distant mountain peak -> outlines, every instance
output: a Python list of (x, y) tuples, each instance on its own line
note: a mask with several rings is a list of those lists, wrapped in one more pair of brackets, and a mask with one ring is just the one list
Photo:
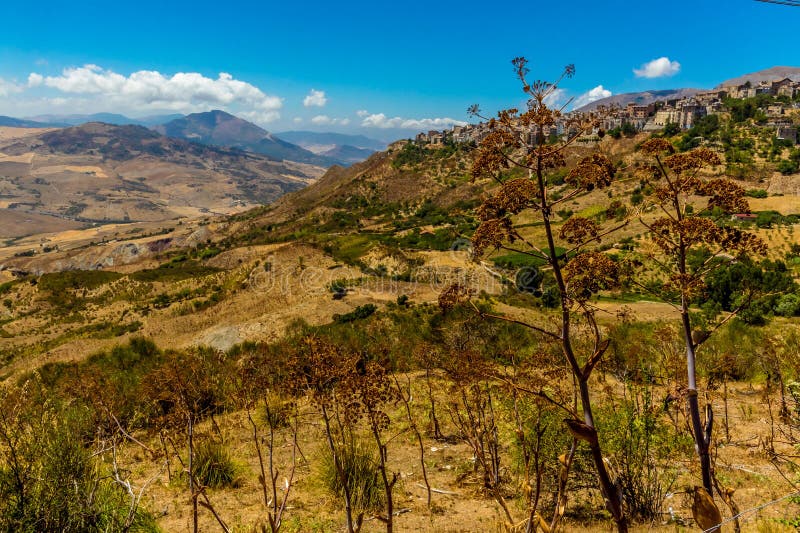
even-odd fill
[(348, 162), (332, 157), (314, 153), (304, 148), (273, 135), (259, 126), (221, 110), (213, 110), (208, 112), (194, 113), (153, 128), (156, 131), (170, 137), (185, 139), (208, 145), (232, 147), (261, 154), (277, 160), (285, 160), (327, 167), (336, 164), (344, 164)]

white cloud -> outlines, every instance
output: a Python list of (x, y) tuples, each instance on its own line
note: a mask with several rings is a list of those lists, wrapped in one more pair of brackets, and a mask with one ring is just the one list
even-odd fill
[(567, 100), (567, 94), (565, 90), (559, 88), (555, 88), (544, 98), (544, 102), (548, 107), (553, 108), (559, 108), (565, 104)]
[(292, 119), (295, 124), (301, 124), (303, 121), (304, 120), (300, 117), (296, 117)]
[(398, 117), (390, 118), (381, 112), (377, 114), (371, 114), (364, 117), (361, 124), (364, 127), (373, 127), (383, 129), (393, 128), (404, 129), (431, 129), (451, 127), (453, 125), (466, 125), (466, 122), (446, 117), (442, 118), (433, 118), (409, 119)]
[(369, 112), (366, 110), (359, 110), (355, 112), (358, 117), (365, 117), (369, 115)]
[(599, 85), (579, 96), (573, 101), (573, 108), (577, 109), (590, 103), (600, 99), (612, 96), (612, 92), (604, 88), (603, 85)]
[(345, 126), (350, 124), (350, 119), (346, 118), (332, 118), (326, 115), (317, 115), (311, 119), (311, 123), (318, 125), (338, 125)]
[(3, 78), (0, 78), (0, 97), (4, 97), (8, 96), (12, 94), (22, 92), (23, 88), (17, 84), (13, 82), (4, 80)]
[(44, 78), (42, 75), (35, 73), (31, 73), (28, 78), (28, 87), (37, 87), (43, 84)]
[(667, 57), (660, 57), (644, 64), (638, 69), (634, 69), (633, 71), (636, 77), (649, 78), (669, 77), (678, 73), (681, 67), (680, 63), (676, 61), (672, 61)]
[(312, 88), (307, 96), (303, 99), (303, 105), (306, 107), (323, 107), (327, 104), (327, 99), (325, 91), (316, 90)]
[(33, 87), (42, 85), (64, 93), (79, 95), (92, 95), (92, 99), (117, 109), (130, 111), (149, 110), (168, 110), (191, 112), (217, 107), (228, 108), (249, 118), (263, 123), (273, 121), (280, 117), (279, 111), (283, 104), (281, 98), (266, 94), (252, 84), (235, 79), (229, 74), (221, 72), (215, 80), (194, 72), (182, 73), (166, 76), (156, 71), (138, 71), (125, 76), (95, 65), (86, 65), (82, 67), (64, 69), (60, 76), (44, 76), (32, 72), (28, 78), (28, 85)]
[(325, 115), (317, 115), (311, 119), (311, 122), (316, 125), (327, 125), (331, 124), (333, 119)]

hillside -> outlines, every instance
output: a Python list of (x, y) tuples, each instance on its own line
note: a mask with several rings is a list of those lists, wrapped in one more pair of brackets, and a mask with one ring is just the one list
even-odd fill
[[(349, 168), (332, 167), (319, 180), (263, 206), (226, 216), (189, 220), (162, 233), (135, 231), (141, 224), (120, 226), (102, 242), (7, 259), (0, 273), (0, 367), (5, 383), (33, 375), (60, 398), (80, 398), (90, 409), (111, 404), (116, 419), (137, 442), (120, 439), (114, 457), (138, 486), (154, 477), (143, 507), (164, 531), (185, 530), (190, 517), (186, 485), (180, 476), (185, 419), (172, 420), (172, 394), (179, 394), (186, 375), (205, 406), (194, 429), (200, 458), (215, 452), (214, 466), (230, 466), (233, 479), (204, 489), (220, 516), (244, 529), (263, 517), (263, 486), (258, 479), (272, 445), (276, 467), (287, 474), (289, 531), (336, 530), (342, 523), (340, 499), (325, 478), (326, 439), (316, 397), (294, 388), (294, 373), (316, 368), (330, 387), (380, 365), (398, 380), (376, 381), (414, 399), (384, 406), (392, 438), (387, 445), (389, 465), (401, 475), (394, 492), (404, 511), (395, 518), (400, 530), (503, 531), (507, 518), (487, 488), (468, 435), (470, 410), (491, 404), (497, 459), (505, 470), (503, 499), (513, 517), (527, 517), (527, 499), (517, 455), (536, 441), (519, 441), (519, 408), (538, 424), (541, 479), (533, 482), (546, 494), (556, 493), (565, 451), (573, 444), (558, 407), (523, 393), (510, 402), (509, 381), (520, 379), (525, 392), (533, 383), (566, 404), (573, 398), (556, 350), (543, 336), (514, 323), (491, 320), (474, 312), (479, 308), (550, 328), (559, 315), (548, 295), (520, 288), (520, 273), (538, 272), (538, 259), (504, 249), (473, 262), (468, 244), (480, 222), (475, 208), (497, 189), (491, 180), (470, 177), (474, 148), (469, 145), (422, 146), (402, 141)], [(691, 494), (666, 491), (696, 482), (697, 466), (680, 403), (668, 399), (680, 387), (678, 322), (671, 303), (658, 301), (632, 283), (593, 297), (598, 329), (612, 341), (592, 385), (614, 475), (623, 470), (642, 480), (639, 464), (658, 469), (656, 509), (668, 504), (682, 524), (691, 521)], [(796, 319), (775, 315), (765, 327), (733, 320), (700, 358), (704, 394), (721, 418), (716, 463), (743, 508), (788, 492), (769, 457), (793, 451), (785, 442), (773, 442), (768, 455), (758, 443), (795, 423), (769, 418), (780, 399), (778, 386), (766, 385), (753, 353), (790, 354), (798, 331)], [(142, 128), (92, 124), (78, 130), (41, 133), (9, 143), (16, 160), (61, 157), (71, 149), (97, 154), (97, 167), (116, 164), (110, 155), (138, 164), (159, 155), (173, 165), (221, 165), (259, 156), (166, 138)], [(635, 217), (649, 223), (656, 215), (635, 172), (646, 160), (638, 150), (646, 134), (572, 147), (565, 155), (570, 166), (597, 149), (610, 158), (617, 173), (613, 185), (568, 197), (553, 215), (560, 247), (566, 247), (563, 230), (573, 214), (600, 224), (620, 224), (627, 215), (615, 202), (641, 206)], [(587, 451), (582, 444), (574, 455), (574, 510), (562, 517), (565, 529), (596, 531), (608, 524)], [(750, 199), (755, 212), (776, 208), (785, 214), (772, 227), (748, 225), (770, 242), (770, 260), (784, 260), (790, 272), (800, 268), (794, 247), (800, 235), (791, 232), (796, 197), (760, 194)], [(647, 261), (653, 243), (633, 216), (627, 225), (589, 247), (614, 261)], [(473, 304), (450, 309), (437, 305), (442, 292), (456, 282), (475, 290)], [(513, 222), (526, 242), (544, 243), (541, 221), (522, 212)], [(766, 510), (758, 522), (770, 525), (796, 512), (792, 502)], [(765, 174), (763, 183), (752, 177), (738, 181), (746, 189), (773, 188), (789, 179)], [(634, 531), (673, 531), (675, 524), (638, 517)], [(318, 368), (304, 358), (318, 346), (330, 346), (334, 357)], [(566, 173), (552, 172), (552, 198), (564, 198)], [(718, 377), (719, 356), (740, 378)], [(199, 519), (202, 529), (215, 528), (213, 516), (203, 508)], [(749, 441), (724, 440), (726, 431), (755, 436)], [(363, 447), (370, 435), (360, 425), (354, 433)], [(434, 488), (431, 506), (426, 505), (426, 481)], [(380, 531), (379, 520), (370, 520), (364, 531)], [(776, 269), (769, 283), (788, 279)], [(575, 334), (581, 340), (593, 330), (585, 327)], [(522, 177), (520, 171), (508, 170), (504, 178)], [(646, 262), (643, 275), (659, 270)], [(302, 452), (293, 462), (294, 442)], [(702, 178), (719, 176), (722, 166)], [(724, 378), (723, 389), (709, 382)]]
[(3, 224), (0, 238), (14, 238), (52, 230), (52, 224), (43, 224), (41, 219), (69, 221), (69, 225), (95, 226), (101, 224), (163, 221), (237, 212), (252, 206), (271, 202), (287, 192), (303, 187), (321, 175), (322, 169), (309, 165), (277, 161), (263, 156), (234, 149), (224, 149), (166, 137), (141, 126), (117, 126), (99, 123), (91, 123), (80, 126), (40, 133), (20, 129), (20, 136), (0, 137), (0, 217), (6, 213), (35, 215), (27, 222), (18, 215), (16, 224)]
[(328, 167), (334, 164), (341, 164), (342, 161), (317, 154), (274, 136), (262, 128), (256, 125), (225, 112), (216, 110), (202, 113), (195, 113), (152, 128), (169, 137), (180, 138), (203, 144), (236, 148), (264, 155), (277, 161), (285, 160)]
[(770, 68), (747, 74), (726, 80), (717, 85), (717, 88), (734, 85), (742, 85), (748, 82), (755, 84), (762, 81), (774, 81), (789, 78), (796, 81), (800, 80), (800, 67), (775, 66)]
[[(594, 101), (576, 110), (584, 112), (594, 110), (601, 106), (615, 106), (624, 107), (630, 103), (645, 105), (660, 100), (677, 99), (691, 96), (706, 89), (686, 88), (656, 90), (619, 94)], [(726, 80), (718, 84), (715, 88), (721, 88), (725, 86), (741, 85), (747, 82), (756, 84), (762, 81), (773, 81), (788, 78), (796, 80), (800, 79), (800, 67), (776, 66)]]

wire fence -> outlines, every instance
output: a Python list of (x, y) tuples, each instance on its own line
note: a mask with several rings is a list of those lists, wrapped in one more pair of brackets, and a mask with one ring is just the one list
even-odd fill
[(702, 533), (711, 533), (719, 530), (720, 526), (721, 526), (736, 520), (743, 516), (759, 511), (765, 508), (788, 499), (796, 496), (800, 496), (800, 491), (796, 491), (755, 507), (742, 511), (738, 514), (725, 519), (719, 524), (707, 529)]

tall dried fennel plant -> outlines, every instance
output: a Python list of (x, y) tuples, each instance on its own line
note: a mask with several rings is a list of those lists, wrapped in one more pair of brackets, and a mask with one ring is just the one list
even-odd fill
[[(599, 223), (592, 219), (573, 215), (562, 224), (556, 225), (555, 212), (559, 207), (593, 190), (609, 186), (614, 179), (615, 167), (607, 157), (599, 153), (585, 157), (569, 169), (562, 185), (555, 185), (554, 171), (567, 167), (567, 150), (580, 136), (596, 124), (596, 116), (566, 116), (568, 132), (563, 140), (551, 144), (545, 132), (562, 117), (561, 110), (549, 106), (549, 97), (558, 91), (558, 83), (574, 74), (574, 66), (568, 66), (557, 83), (527, 82), (527, 59), (517, 57), (513, 62), (516, 74), (528, 98), (526, 110), (510, 109), (498, 112), (497, 118), (482, 117), (476, 105), (469, 111), (485, 121), (489, 131), (477, 149), (472, 171), (475, 178), (489, 178), (500, 185), (477, 210), (481, 222), (472, 237), (476, 259), (491, 251), (500, 249), (537, 258), (553, 278), (558, 298), (557, 325), (544, 325), (481, 312), (482, 316), (514, 321), (536, 331), (551, 342), (557, 343), (574, 380), (578, 400), (573, 407), (557, 403), (569, 415), (564, 421), (573, 438), (588, 444), (605, 504), (615, 522), (618, 531), (627, 531), (628, 523), (619, 493), (607, 469), (597, 432), (589, 383), (592, 371), (603, 356), (609, 344), (597, 323), (591, 297), (601, 291), (615, 288), (620, 284), (621, 267), (609, 257), (590, 248), (608, 234), (625, 225), (628, 221)], [(540, 219), (546, 242), (541, 246), (522, 235), (515, 225), (515, 217), (523, 213)], [(508, 171), (514, 168), (521, 169), (528, 176), (519, 178), (507, 178)], [(547, 396), (546, 389), (540, 389), (535, 394)]]
[[(641, 222), (648, 230), (655, 249), (647, 257), (666, 278), (663, 297), (674, 305), (681, 318), (681, 330), (686, 349), (687, 387), (686, 395), (695, 446), (700, 462), (703, 486), (709, 495), (713, 495), (713, 472), (710, 451), (713, 416), (710, 404), (705, 405), (705, 423), (701, 419), (698, 395), (696, 364), (697, 350), (713, 332), (733, 317), (750, 302), (744, 297), (737, 309), (718, 320), (708, 329), (702, 329), (695, 323), (691, 311), (691, 304), (705, 290), (705, 281), (710, 274), (745, 256), (766, 254), (766, 244), (758, 237), (730, 225), (730, 214), (750, 212), (744, 188), (727, 178), (701, 179), (700, 170), (721, 164), (720, 156), (708, 148), (699, 148), (683, 153), (675, 153), (674, 147), (665, 139), (654, 138), (642, 143), (641, 151), (652, 158), (652, 163), (644, 165), (641, 170), (641, 178), (653, 188), (652, 203), (657, 213), (655, 217), (642, 217)], [(704, 206), (695, 209), (691, 202), (700, 203), (697, 198), (708, 198)]]

